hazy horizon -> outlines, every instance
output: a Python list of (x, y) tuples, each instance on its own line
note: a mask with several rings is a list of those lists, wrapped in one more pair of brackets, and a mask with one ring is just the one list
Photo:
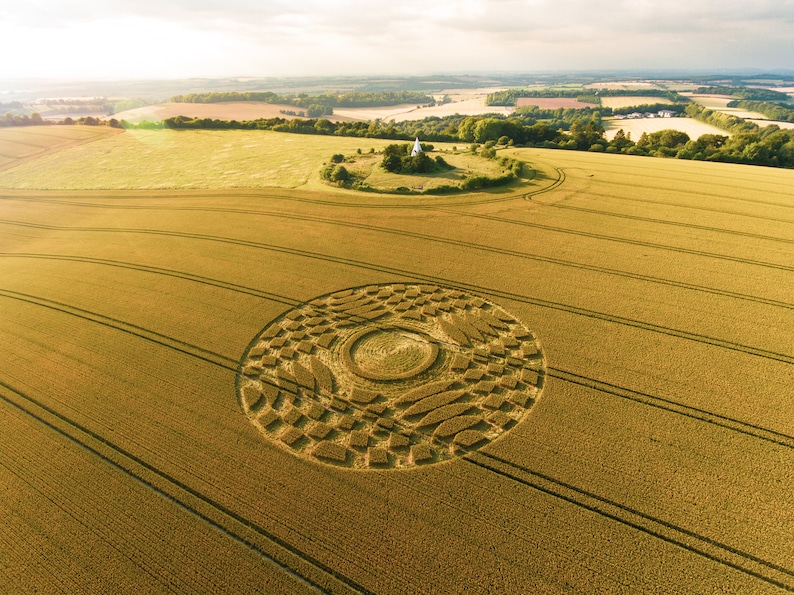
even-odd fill
[(658, 7), (647, 1), (523, 0), (441, 0), (428, 4), (413, 0), (388, 5), (357, 0), (342, 0), (332, 3), (311, 0), (298, 4), (279, 0), (263, 3), (250, 0), (177, 0), (169, 3), (123, 0), (96, 3), (85, 0), (43, 0), (33, 3), (16, 3), (0, 14), (0, 53), (14, 58), (3, 62), (0, 78), (85, 79), (111, 80), (157, 78), (411, 75), (497, 71), (510, 72), (576, 71), (792, 69), (794, 52), (794, 6), (763, 0), (757, 2), (672, 0)]

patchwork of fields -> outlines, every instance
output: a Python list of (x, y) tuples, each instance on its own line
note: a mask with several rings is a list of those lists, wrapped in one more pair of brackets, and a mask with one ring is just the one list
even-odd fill
[[(519, 189), (439, 198), (359, 194), (303, 184), (303, 175), (356, 139), (326, 139), (289, 158), (260, 145), (263, 172), (290, 158), (301, 164), (271, 180), (278, 188), (47, 190), (32, 187), (0, 190), (0, 403), (4, 424), (0, 439), (0, 592), (39, 592), (540, 593), (780, 593), (794, 591), (794, 332), (794, 171), (767, 168), (537, 149), (506, 149), (536, 170), (535, 178)], [(0, 187), (18, 183), (20, 170), (42, 182), (62, 176), (86, 145), (3, 171)], [(177, 161), (192, 148), (176, 143), (159, 156)], [(468, 431), (492, 432), (484, 443), (452, 438)], [(127, 134), (96, 141), (91, 150), (102, 151)], [(391, 388), (411, 377), (418, 386)]]

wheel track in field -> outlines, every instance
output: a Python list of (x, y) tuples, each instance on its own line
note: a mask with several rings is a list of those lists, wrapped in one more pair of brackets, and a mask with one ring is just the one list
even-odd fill
[[(555, 367), (548, 367), (547, 375), (567, 382), (576, 384), (615, 396), (688, 417), (786, 447), (794, 449), (794, 435), (790, 435), (690, 406), (677, 401), (622, 387)], [(152, 343), (201, 360), (231, 372), (237, 373), (240, 365), (239, 361), (191, 344), (181, 340), (87, 310), (38, 296), (0, 289), (0, 296), (34, 305), (65, 314), (143, 339)]]
[[(552, 185), (530, 192), (512, 192), (504, 196), (499, 196), (482, 199), (466, 199), (444, 202), (438, 201), (426, 204), (417, 204), (409, 201), (414, 198), (418, 195), (406, 195), (406, 200), (399, 203), (375, 203), (334, 201), (315, 198), (301, 198), (289, 195), (270, 193), (265, 189), (259, 193), (236, 191), (232, 188), (224, 197), (261, 200), (263, 198), (290, 202), (345, 208), (362, 209), (429, 209), (438, 206), (456, 206), (479, 205), (515, 201), (547, 192), (557, 187), (561, 182), (557, 179)], [(211, 207), (181, 207), (130, 205), (82, 202), (65, 199), (28, 197), (0, 194), (0, 200), (56, 204), (94, 208), (128, 210), (153, 210), (256, 213), (256, 211), (247, 211), (243, 209), (227, 209)], [(157, 199), (184, 199), (185, 195), (156, 194)], [(131, 199), (151, 199), (152, 195), (124, 197)], [(421, 195), (425, 200), (435, 195)], [(200, 189), (191, 189), (191, 192), (200, 192)], [(107, 198), (119, 200), (116, 196)], [(90, 192), (97, 193), (102, 191), (92, 190)]]
[(435, 208), (434, 210), (471, 218), (536, 229), (558, 233), (574, 235), (593, 239), (613, 242), (643, 247), (713, 259), (785, 271), (794, 273), (794, 267), (785, 265), (737, 257), (698, 250), (612, 236), (590, 232), (555, 227), (543, 224), (524, 221), (489, 215), (439, 208)]
[[(733, 201), (747, 203), (767, 207), (777, 207), (790, 209), (794, 208), (794, 204), (750, 199), (751, 198), (741, 198), (733, 196), (726, 196), (722, 194), (714, 192), (703, 192), (699, 191), (695, 194), (700, 197), (709, 197), (727, 201)], [(668, 192), (670, 191), (669, 186), (643, 184), (642, 190), (650, 190)], [(599, 179), (600, 184), (615, 186), (625, 187), (625, 184), (607, 179), (603, 178)], [(701, 181), (694, 181), (695, 184), (706, 184)], [(774, 192), (778, 195), (783, 193)]]
[[(794, 309), (794, 304), (767, 298), (646, 275), (561, 259), (537, 255), (504, 248), (500, 248), (459, 240), (449, 239), (421, 233), (325, 218), (260, 211), (255, 211), (250, 214), (279, 218), (313, 222), (365, 230), (471, 249), (503, 256), (507, 256), (630, 279), (768, 305), (788, 309)], [(86, 257), (5, 252), (0, 253), (0, 257), (11, 257), (62, 260), (100, 264), (149, 272), (192, 280), (270, 299), (290, 305), (296, 305), (285, 297), (252, 288), (171, 269), (111, 260)]]
[(482, 451), (464, 455), (465, 461), (495, 474), (629, 527), (687, 551), (743, 573), (786, 591), (794, 592), (794, 571), (754, 555), (641, 511), (530, 469), (507, 459)]
[(36, 133), (26, 130), (25, 134), (32, 136), (55, 138), (64, 142), (51, 145), (37, 145), (20, 141), (8, 141), (20, 144), (24, 144), (40, 149), (34, 153), (21, 156), (10, 157), (14, 160), (9, 163), (0, 165), (0, 171), (10, 169), (18, 166), (23, 163), (37, 159), (47, 154), (51, 151), (56, 152), (75, 146), (88, 143), (123, 132), (120, 130), (111, 134), (97, 133), (85, 138), (79, 139), (70, 139), (56, 135), (52, 135), (43, 133)]
[[(453, 240), (435, 239), (441, 243), (470, 248), (504, 256), (513, 256), (520, 258), (609, 275), (710, 294), (792, 310), (794, 305), (787, 302), (689, 283), (612, 269), (530, 254)], [(191, 281), (212, 287), (217, 287), (238, 293), (259, 297), (294, 307), (300, 303), (292, 298), (250, 287), (182, 271), (129, 262), (84, 256), (73, 256), (61, 254), (48, 254), (21, 252), (0, 252), (0, 258), (27, 258), (39, 260), (58, 260), (114, 267)], [(382, 232), (415, 237), (422, 235), (396, 231), (392, 232), (384, 228)], [(428, 241), (432, 241), (432, 236), (427, 236)]]
[(305, 585), (320, 593), (370, 593), (367, 589), (293, 546), (284, 540), (145, 461), (34, 398), (0, 380), (0, 399), (95, 456), (119, 470), (154, 493), (201, 520), (239, 544), (243, 545), (266, 561)]
[(184, 354), (197, 358), (214, 365), (235, 372), (238, 366), (237, 360), (191, 344), (186, 342), (143, 327), (57, 301), (20, 292), (0, 288), (0, 296), (59, 312), (137, 337)]
[[(792, 586), (742, 564), (713, 553), (709, 550), (716, 548), (755, 564), (794, 576), (792, 572), (745, 553), (625, 507), (597, 495), (578, 490), (584, 498), (561, 493), (560, 488), (577, 492), (576, 488), (550, 478), (543, 478), (546, 484), (516, 476), (515, 472), (500, 471), (485, 463), (472, 460), (470, 452), (466, 460), (501, 475), (660, 538), (668, 542), (786, 589), (794, 590)], [(794, 448), (794, 437), (758, 426), (681, 404), (671, 400), (621, 387), (556, 368), (550, 368), (550, 376), (587, 387), (714, 425), (789, 448)], [(114, 445), (98, 435), (0, 381), (0, 386), (16, 393), (36, 406), (125, 457), (129, 457), (140, 466), (214, 508), (250, 529), (259, 530), (251, 522), (206, 497)], [(132, 471), (67, 432), (65, 435), (151, 487), (158, 493), (216, 526), (215, 522), (205, 514), (144, 477), (139, 477)], [(103, 316), (94, 314), (98, 319), (92, 319), (90, 312), (80, 309), (69, 310), (73, 307), (63, 304), (57, 306), (35, 297), (9, 296), (6, 291), (0, 290), (1, 295), (45, 307), (129, 333), (125, 323), (118, 321), (119, 326), (107, 322)], [(151, 331), (131, 333), (153, 342), (206, 361), (208, 351), (171, 338), (174, 345), (169, 345), (164, 336)], [(14, 402), (10, 403), (60, 432), (65, 432)], [(535, 477), (539, 475), (503, 459), (502, 463)], [(629, 513), (628, 517), (604, 510), (602, 505), (615, 507)], [(228, 531), (231, 536), (250, 547), (250, 539), (240, 536), (236, 532)], [(694, 546), (686, 540), (695, 540), (703, 543)], [(365, 592), (359, 585), (351, 585), (354, 590)], [(236, 367), (221, 365), (227, 369), (236, 372)], [(276, 541), (278, 545), (290, 548), (289, 544)], [(491, 455), (479, 453), (488, 458), (499, 460)], [(227, 533), (227, 528), (222, 525), (220, 529)], [(663, 531), (673, 531), (672, 537)], [(7, 397), (0, 395), (2, 399), (11, 402)], [(270, 535), (265, 531), (265, 537), (271, 539)]]
[(612, 212), (560, 204), (544, 205), (550, 208), (563, 209), (610, 217), (619, 218), (656, 224), (672, 226), (692, 229), (720, 234), (733, 235), (779, 243), (783, 243), (794, 244), (794, 239), (784, 238), (734, 230), (725, 229), (690, 223), (672, 221)]
[[(507, 256), (584, 270), (647, 282), (764, 304), (789, 309), (794, 308), (794, 304), (777, 300), (662, 278), (561, 259), (536, 255), (509, 249), (493, 247), (466, 241), (443, 238), (427, 234), (327, 218), (263, 211), (234, 211), (246, 214), (319, 223), (394, 235), (454, 246)], [(88, 231), (103, 232), (124, 231), (142, 233), (159, 233), (155, 230), (108, 228), (77, 228), (58, 226), (51, 226), (7, 220), (0, 220), (0, 224), (23, 226), (58, 231)], [(787, 267), (780, 265), (705, 253), (695, 252), (697, 254), (738, 261), (742, 263), (794, 271), (794, 267)], [(471, 217), (489, 218), (490, 216), (463, 213), (452, 211), (453, 213)], [(0, 253), (1, 256), (27, 256), (22, 253)], [(174, 232), (162, 231), (163, 235), (176, 235), (182, 232)], [(656, 245), (651, 245), (661, 249), (677, 249)], [(177, 271), (178, 276), (191, 274)], [(29, 256), (44, 258), (45, 254)], [(63, 257), (75, 260), (83, 257)], [(158, 267), (149, 267), (155, 273)], [(622, 241), (616, 238), (609, 238), (615, 241)], [(168, 269), (160, 269), (164, 274)], [(515, 224), (524, 225), (520, 221)], [(99, 263), (102, 259), (94, 259)], [(109, 264), (113, 261), (104, 261)]]
[[(558, 168), (554, 168), (557, 177), (546, 186), (537, 189), (508, 192), (505, 196), (490, 196), (486, 198), (465, 198), (455, 201), (443, 201), (444, 195), (421, 195), (422, 200), (438, 199), (428, 204), (417, 204), (411, 201), (411, 196), (406, 197), (399, 203), (368, 203), (360, 201), (349, 202), (311, 198), (302, 198), (297, 196), (275, 193), (267, 188), (257, 192), (231, 189), (217, 196), (253, 199), (260, 199), (264, 198), (298, 203), (360, 209), (430, 209), (439, 206), (458, 206), (479, 205), (520, 200), (552, 191), (562, 185), (566, 180), (565, 172)], [(105, 203), (85, 202), (49, 197), (44, 198), (0, 193), (0, 200), (56, 204), (94, 208), (136, 210), (174, 210), (220, 212), (259, 213), (255, 211), (240, 209), (227, 209), (207, 207), (177, 207), (111, 204)], [(128, 191), (91, 190), (86, 192), (99, 195), (112, 192), (128, 194), (123, 198), (132, 200), (139, 199), (151, 199), (153, 195), (137, 196)], [(183, 199), (187, 194), (170, 194), (155, 189), (157, 199)], [(187, 191), (194, 195), (204, 192), (218, 192), (211, 189), (192, 189)], [(105, 197), (119, 200), (119, 196)], [(375, 196), (389, 196), (386, 194), (375, 194)]]
[[(694, 407), (669, 399), (622, 387), (555, 367), (548, 367), (548, 375), (557, 379), (587, 387), (608, 394), (701, 421), (786, 447), (794, 449), (794, 436), (772, 430), (753, 424)], [(28, 294), (0, 289), (0, 296), (37, 306), (78, 318), (114, 330), (125, 333), (214, 365), (228, 371), (238, 373), (239, 361), (233, 359), (175, 338), (135, 325), (63, 303)]]
[(248, 295), (284, 304), (293, 307), (299, 305), (300, 301), (278, 294), (264, 291), (251, 287), (191, 273), (185, 271), (110, 259), (54, 254), (26, 253), (19, 253), (1, 252), (0, 258), (26, 258), (38, 260), (47, 260), (73, 262), (113, 267), (165, 276), (190, 281), (211, 287), (215, 287), (241, 294)]
[(794, 436), (765, 428), (761, 426), (718, 414), (702, 409), (686, 405), (675, 400), (659, 397), (646, 392), (637, 391), (558, 368), (549, 365), (547, 369), (547, 376), (641, 404), (660, 409), (737, 432), (794, 450)]
[(15, 224), (37, 228), (73, 231), (154, 235), (217, 242), (241, 246), (363, 269), (387, 274), (409, 281), (426, 281), (447, 286), (455, 286), (472, 291), (577, 315), (658, 333), (682, 339), (689, 340), (785, 363), (794, 363), (794, 356), (704, 335), (579, 307), (563, 303), (532, 297), (456, 280), (363, 261), (259, 242), (202, 234), (169, 231), (128, 228), (95, 228), (44, 226), (36, 224), (13, 222)]
[(696, 210), (725, 215), (737, 216), (747, 218), (771, 221), (778, 223), (793, 224), (794, 220), (781, 219), (777, 217), (749, 214), (736, 211), (717, 209), (691, 204), (687, 204), (665, 201), (655, 201), (644, 199), (616, 196), (605, 194), (588, 192), (588, 197), (598, 197), (612, 200), (632, 202), (648, 205), (658, 205), (669, 206), (677, 208)]

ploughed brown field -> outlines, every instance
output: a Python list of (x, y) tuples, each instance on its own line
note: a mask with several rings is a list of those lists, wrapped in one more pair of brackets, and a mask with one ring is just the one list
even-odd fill
[(0, 592), (523, 593), (785, 593), (794, 587), (794, 172), (755, 167), (534, 149), (508, 149), (536, 171), (533, 181), (504, 191), (442, 197), (411, 197), (299, 188), (167, 190), (0, 190), (0, 411)]

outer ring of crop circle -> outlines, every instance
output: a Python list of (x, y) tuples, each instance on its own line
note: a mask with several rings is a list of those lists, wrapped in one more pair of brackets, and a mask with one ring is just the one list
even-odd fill
[[(523, 337), (527, 337), (534, 353), (531, 373), (537, 374), (531, 386), (534, 392), (528, 400), (529, 404), (521, 407), (521, 412), (498, 434), (487, 438), (485, 442), (449, 456), (433, 460), (426, 464), (434, 465), (449, 462), (471, 451), (476, 450), (504, 437), (505, 433), (526, 419), (529, 412), (541, 395), (545, 384), (546, 364), (545, 353), (536, 335), (519, 319), (506, 310), (498, 303), (467, 290), (412, 281), (357, 286), (352, 288), (337, 290), (300, 303), (274, 318), (257, 333), (249, 343), (241, 358), (235, 385), (236, 385), (238, 402), (244, 411), (242, 390), (244, 381), (243, 370), (250, 353), (272, 325), (288, 322), (292, 313), (343, 294), (357, 293), (361, 295), (376, 292), (380, 289), (389, 289), (393, 290), (409, 288), (415, 293), (418, 288), (422, 292), (433, 291), (424, 289), (429, 286), (435, 287), (437, 291), (446, 292), (470, 301), (477, 309), (483, 305), (493, 313), (506, 316), (510, 326), (516, 326), (515, 330), (520, 330)], [(363, 471), (371, 469), (371, 466), (352, 465), (342, 465), (319, 459), (286, 447), (271, 436), (266, 436), (277, 446), (300, 458), (308, 459), (312, 462), (341, 468), (347, 471)], [(416, 333), (417, 329), (411, 320), (407, 326), (409, 332)], [(412, 468), (404, 466), (393, 466), (393, 470)], [(395, 326), (392, 321), (384, 326)], [(339, 355), (339, 344), (334, 350)], [(390, 313), (396, 316), (398, 312), (394, 310)], [(447, 344), (444, 339), (441, 344)]]

